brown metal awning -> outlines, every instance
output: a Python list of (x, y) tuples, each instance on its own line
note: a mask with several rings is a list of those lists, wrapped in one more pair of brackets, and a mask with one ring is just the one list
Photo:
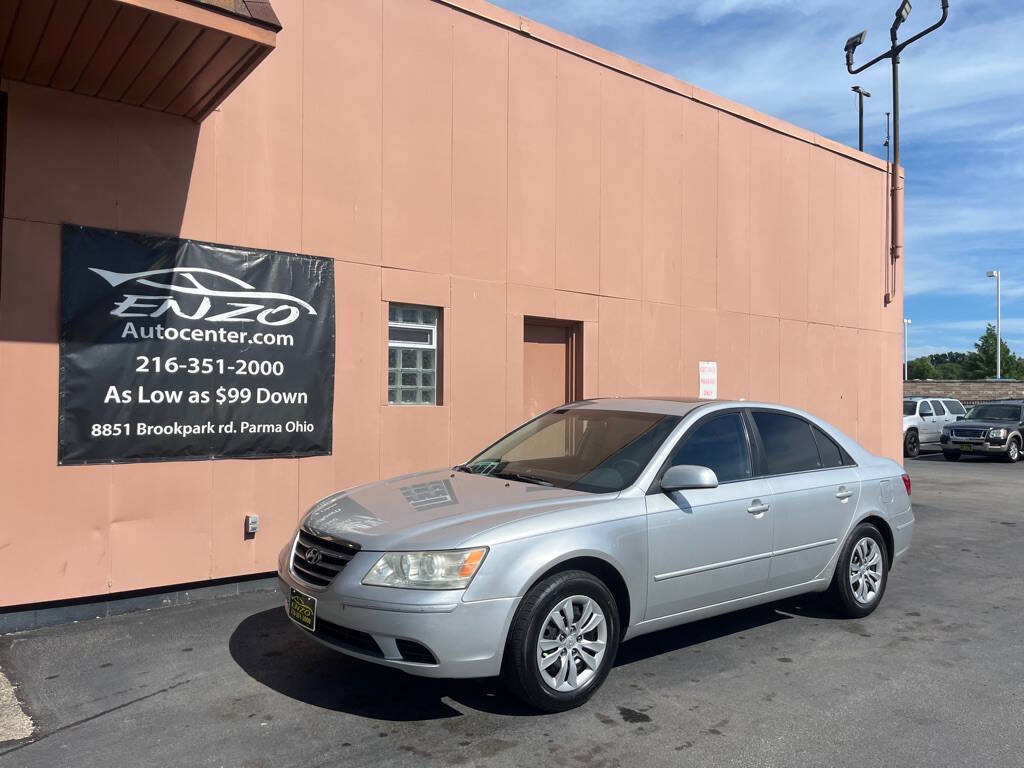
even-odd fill
[(0, 73), (2, 77), (202, 120), (273, 50), (280, 25), (268, 1), (259, 0), (0, 0)]

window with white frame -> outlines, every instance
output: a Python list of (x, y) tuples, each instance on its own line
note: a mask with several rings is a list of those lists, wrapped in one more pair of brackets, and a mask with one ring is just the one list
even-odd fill
[(389, 303), (388, 339), (388, 403), (394, 405), (432, 405), (438, 403), (438, 372), (440, 368), (438, 339), (440, 314), (440, 308), (394, 303)]

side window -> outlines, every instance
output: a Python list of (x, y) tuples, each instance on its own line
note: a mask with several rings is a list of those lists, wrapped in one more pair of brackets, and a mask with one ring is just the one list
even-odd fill
[(709, 419), (684, 436), (681, 443), (671, 457), (670, 466), (688, 464), (709, 467), (715, 472), (720, 483), (746, 479), (752, 476), (751, 454), (743, 420), (739, 413), (731, 413)]
[(946, 415), (946, 411), (942, 404), (942, 402), (937, 400), (931, 400), (931, 405), (933, 406), (935, 415), (938, 416), (942, 416)]
[(934, 415), (931, 407), (927, 401), (921, 401), (920, 406), (919, 415), (923, 417), (930, 417)]
[(821, 468), (821, 463), (816, 443), (809, 424), (800, 418), (784, 414), (754, 411), (752, 415), (759, 432), (765, 450), (767, 466), (767, 473), (772, 475), (808, 471)]
[(962, 404), (954, 400), (944, 400), (943, 402), (948, 412), (954, 415), (964, 415), (966, 411)]
[(816, 444), (818, 449), (822, 467), (826, 468), (839, 467), (844, 466), (846, 463), (843, 453), (839, 446), (826, 434), (819, 428), (812, 425), (812, 430)]

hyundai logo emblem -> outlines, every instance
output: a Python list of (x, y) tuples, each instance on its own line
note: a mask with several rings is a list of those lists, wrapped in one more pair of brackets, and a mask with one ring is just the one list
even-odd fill
[(310, 564), (315, 565), (320, 563), (322, 559), (322, 553), (317, 547), (309, 547), (304, 556), (305, 560)]

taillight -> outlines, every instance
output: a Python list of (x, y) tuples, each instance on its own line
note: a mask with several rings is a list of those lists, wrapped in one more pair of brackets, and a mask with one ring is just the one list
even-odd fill
[(902, 479), (905, 486), (908, 497), (911, 495), (911, 481), (908, 474), (903, 474)]

